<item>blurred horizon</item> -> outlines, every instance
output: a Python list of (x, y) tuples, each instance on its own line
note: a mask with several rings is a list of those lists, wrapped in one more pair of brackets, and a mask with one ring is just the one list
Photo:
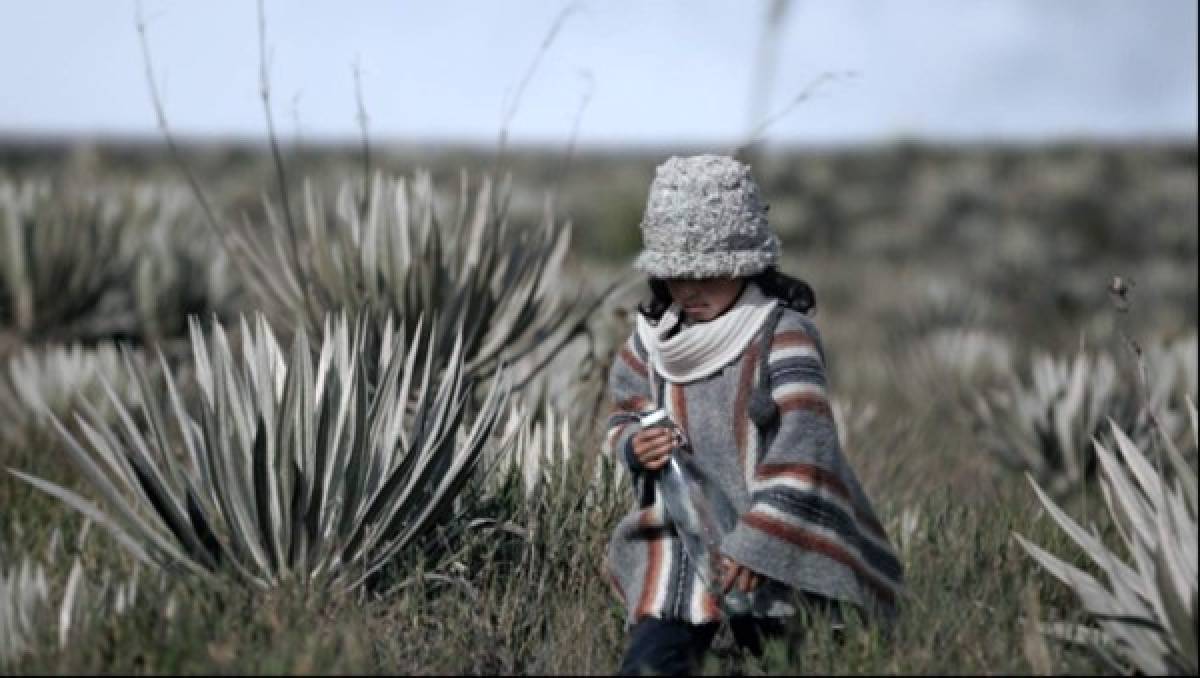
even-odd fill
[[(377, 146), (495, 148), (504, 129), (509, 148), (648, 149), (690, 147), (731, 148), (758, 137), (766, 148), (853, 147), (893, 143), (1015, 145), (1050, 143), (1195, 143), (1197, 132), (1196, 3), (1187, 0), (1135, 3), (1107, 0), (1086, 3), (820, 2), (687, 3), (665, 0), (642, 3), (363, 3), (350, 10), (331, 3), (264, 3), (273, 118), (281, 142), (333, 147), (355, 145), (359, 138), (354, 68), (359, 70), (370, 141)], [(135, 28), (136, 7), (52, 1), (0, 9), (0, 56), (25, 66), (0, 72), (0, 88), (21, 94), (0, 99), (0, 143), (151, 143), (160, 141)], [(148, 43), (171, 130), (188, 144), (265, 144), (266, 128), (258, 92), (259, 42), (255, 4), (228, 0), (192, 5), (146, 1)]]
[[(768, 140), (754, 147), (756, 153), (785, 155), (805, 151), (853, 152), (904, 146), (933, 149), (1030, 150), (1045, 147), (1071, 147), (1094, 146), (1103, 148), (1144, 147), (1197, 147), (1198, 139), (1195, 135), (1127, 136), (1086, 137), (1066, 135), (1039, 139), (985, 138), (954, 139), (909, 136), (875, 139), (823, 141), (789, 140)], [(731, 153), (735, 146), (720, 141), (688, 140), (577, 141), (568, 149), (569, 140), (518, 140), (507, 142), (506, 153), (563, 154), (569, 150), (576, 154), (639, 153)], [(165, 140), (161, 133), (153, 132), (138, 135), (72, 133), (68, 134), (20, 133), (0, 130), (0, 148), (127, 148), (151, 153), (166, 152)], [(497, 142), (480, 139), (380, 138), (373, 134), (368, 138), (372, 153), (397, 154), (412, 151), (458, 153), (486, 156), (497, 151)], [(266, 129), (257, 135), (173, 135), (174, 140), (184, 151), (202, 151), (206, 149), (231, 149), (270, 152)], [(315, 151), (358, 153), (361, 149), (361, 139), (339, 138), (302, 139), (280, 138), (279, 143), (286, 148), (300, 146)]]

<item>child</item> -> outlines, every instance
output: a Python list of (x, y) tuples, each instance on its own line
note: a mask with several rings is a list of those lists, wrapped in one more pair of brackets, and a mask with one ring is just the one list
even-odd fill
[[(607, 447), (630, 468), (637, 496), (637, 508), (618, 523), (608, 549), (608, 575), (626, 605), (630, 638), (620, 673), (692, 673), (722, 620), (720, 601), (692, 564), (656, 492), (655, 479), (672, 454), (689, 454), (734, 507), (739, 517), (720, 542), (722, 570), (712, 585), (811, 608), (836, 609), (839, 603), (890, 615), (901, 587), (902, 568), (851, 468), (841, 453), (826, 390), (823, 348), (815, 326), (806, 314), (815, 306), (811, 287), (776, 271), (780, 248), (748, 166), (724, 156), (673, 157), (657, 169), (641, 226), (645, 248), (634, 267), (649, 276), (651, 299), (640, 306), (636, 328), (614, 361), (608, 387), (615, 406), (608, 423)], [(762, 636), (780, 633), (780, 619), (733, 615), (728, 621), (739, 645), (759, 655)], [(662, 407), (680, 431), (658, 427), (641, 429), (640, 415)]]

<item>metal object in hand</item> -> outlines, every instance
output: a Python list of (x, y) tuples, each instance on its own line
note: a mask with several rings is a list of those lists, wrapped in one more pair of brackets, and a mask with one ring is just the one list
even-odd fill
[(778, 601), (770, 601), (756, 595), (757, 591), (748, 593), (736, 589), (721, 595), (721, 558), (720, 545), (724, 534), (733, 528), (737, 520), (736, 510), (726, 496), (695, 462), (691, 454), (675, 454), (681, 449), (687, 449), (687, 438), (662, 409), (641, 417), (642, 427), (671, 427), (680, 441), (657, 476), (657, 485), (669, 519), (675, 526), (685, 551), (706, 587), (718, 600), (725, 615), (784, 616), (791, 613), (791, 606)]

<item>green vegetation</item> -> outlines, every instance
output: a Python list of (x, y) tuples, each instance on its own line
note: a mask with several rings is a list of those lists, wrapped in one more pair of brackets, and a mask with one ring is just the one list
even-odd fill
[[(1018, 535), (1020, 542), (1043, 566), (1075, 591), (1097, 627), (1057, 623), (1049, 626), (1051, 634), (1092, 648), (1113, 670), (1158, 675), (1195, 675), (1200, 668), (1197, 656), (1197, 475), (1168, 436), (1162, 439), (1169, 462), (1152, 465), (1148, 455), (1113, 424), (1113, 452), (1098, 442), (1095, 448), (1103, 466), (1105, 494), (1111, 517), (1120, 528), (1124, 549), (1111, 549), (1094, 532), (1089, 533), (1037, 488), (1040, 500), (1054, 518), (1104, 573), (1105, 586), (1088, 573), (1067, 563)], [(1189, 402), (1193, 451), (1197, 444), (1197, 419), (1195, 406)], [(1127, 563), (1121, 553), (1130, 553)]]
[[(665, 153), (579, 155), (564, 176), (557, 155), (510, 151), (511, 188), (459, 188), (459, 167), (486, 177), (489, 157), (377, 148), (374, 194), (360, 204), (361, 165), (341, 149), (297, 151), (294, 191), (302, 234), (293, 253), (282, 208), (259, 197), (271, 167), (256, 149), (191, 149), (187, 156), (229, 228), (228, 253), (152, 148), (93, 148), (89, 153), (12, 148), (0, 153), (0, 201), (21, 218), (0, 246), (0, 436), (0, 671), (26, 673), (611, 673), (624, 647), (623, 613), (602, 572), (608, 533), (632, 500), (620, 467), (600, 455), (606, 370), (641, 291), (629, 271), (645, 187)], [(1194, 671), (1195, 649), (1178, 638), (1196, 618), (1194, 559), (1190, 594), (1151, 525), (1169, 513), (1172, 534), (1195, 532), (1196, 417), (1184, 398), (1196, 399), (1196, 147), (931, 148), (902, 145), (871, 150), (791, 152), (761, 156), (762, 184), (787, 254), (784, 268), (813, 283), (846, 452), (905, 563), (909, 597), (892, 627), (850, 625), (839, 640), (816, 623), (798, 622), (758, 660), (736, 656), (724, 631), (705, 667), (707, 673), (1096, 673), (1130, 666)], [(1139, 630), (1130, 632), (1053, 575), (1108, 584)], [(1163, 457), (1169, 483), (1154, 485), (1164, 445), (1147, 418), (1152, 411), (1180, 450)], [(1136, 281), (1117, 307), (1107, 288), (1116, 273)], [(47, 492), (50, 483), (89, 511), (91, 520)], [(496, 367), (522, 353), (539, 360), (512, 371)], [(1057, 504), (1029, 486), (1024, 471), (1033, 471)], [(330, 484), (328, 494), (308, 490), (321, 468)], [(618, 279), (631, 283), (602, 301), (599, 292)], [(558, 336), (570, 341), (556, 358), (545, 347)], [(60, 225), (85, 223), (77, 242)], [(78, 271), (58, 286), (51, 270)], [(1060, 642), (1067, 631), (1096, 645)], [(328, 209), (317, 198), (342, 193)]]

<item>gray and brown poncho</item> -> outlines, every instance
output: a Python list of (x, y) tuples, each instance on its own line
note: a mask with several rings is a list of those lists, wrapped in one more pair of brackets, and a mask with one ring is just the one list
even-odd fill
[(808, 317), (779, 305), (777, 315), (735, 360), (709, 376), (687, 383), (673, 383), (656, 374), (636, 330), (617, 354), (608, 384), (614, 408), (608, 422), (607, 449), (629, 467), (634, 480), (636, 506), (618, 523), (608, 548), (607, 567), (610, 582), (626, 605), (629, 625), (645, 617), (672, 618), (700, 624), (720, 618), (717, 602), (692, 567), (654, 491), (653, 474), (640, 469), (630, 445), (641, 413), (662, 406), (689, 437), (696, 460), (735, 504), (740, 517), (734, 529), (723, 537), (721, 552), (768, 578), (769, 590), (811, 592), (890, 614), (902, 589), (902, 567), (840, 447), (828, 399), (823, 350), (816, 327)]

